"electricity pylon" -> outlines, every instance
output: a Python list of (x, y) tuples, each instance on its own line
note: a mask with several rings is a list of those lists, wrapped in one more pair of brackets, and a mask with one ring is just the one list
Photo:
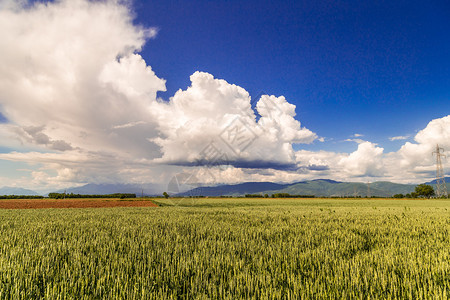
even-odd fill
[(445, 157), (445, 155), (440, 153), (442, 152), (443, 154), (444, 149), (442, 148), (437, 144), (436, 149), (432, 154), (436, 154), (436, 193), (437, 197), (441, 197), (443, 196), (448, 197), (448, 194), (446, 185), (445, 180), (445, 176), (442, 165), (441, 157)]

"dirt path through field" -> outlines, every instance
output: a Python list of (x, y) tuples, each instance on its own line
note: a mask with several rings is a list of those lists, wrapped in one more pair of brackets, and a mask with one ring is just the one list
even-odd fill
[(150, 200), (130, 200), (108, 199), (101, 199), (93, 198), (91, 199), (0, 199), (0, 209), (26, 209), (49, 208), (91, 208), (114, 207), (158, 207), (155, 203)]

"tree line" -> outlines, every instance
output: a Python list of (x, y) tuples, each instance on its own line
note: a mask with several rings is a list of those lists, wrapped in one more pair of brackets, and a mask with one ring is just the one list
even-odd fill
[(275, 193), (270, 195), (268, 194), (263, 194), (265, 195), (259, 194), (245, 194), (245, 197), (248, 198), (270, 198), (268, 197), (275, 198), (315, 198), (315, 196), (313, 195), (298, 195), (286, 193)]
[[(393, 198), (430, 198), (436, 195), (434, 189), (431, 185), (421, 184), (415, 187), (415, 191), (410, 193), (405, 194), (396, 194), (391, 197)], [(218, 196), (221, 198), (232, 198), (236, 197), (239, 198), (243, 197), (248, 198), (315, 198), (315, 195), (303, 195), (284, 193), (275, 193), (270, 195), (266, 193), (267, 194), (246, 194), (243, 196)], [(330, 196), (328, 197), (322, 196), (319, 198), (348, 198), (352, 196)], [(368, 198), (389, 198), (384, 196), (372, 196)], [(168, 193), (164, 192), (162, 197), (168, 198), (170, 197)], [(357, 196), (354, 198), (367, 198), (363, 196)], [(202, 198), (206, 196), (195, 196), (195, 198)], [(448, 198), (443, 196), (442, 198)]]
[(136, 194), (130, 193), (123, 193), (105, 194), (99, 195), (95, 194), (89, 195), (69, 193), (49, 193), (47, 197), (55, 199), (74, 198), (118, 198), (122, 199), (129, 198), (136, 198)]
[[(400, 194), (396, 194), (392, 196), (395, 198), (430, 198), (436, 195), (433, 187), (430, 185), (424, 184), (420, 184), (415, 187), (415, 191), (411, 193), (407, 193), (406, 195)], [(443, 196), (443, 198), (448, 198), (444, 196)]]
[(0, 199), (40, 199), (44, 198), (44, 196), (34, 195), (0, 195)]

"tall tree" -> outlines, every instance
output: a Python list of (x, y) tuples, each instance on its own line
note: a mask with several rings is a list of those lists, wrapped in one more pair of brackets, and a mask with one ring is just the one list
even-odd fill
[(425, 184), (421, 184), (415, 187), (415, 192), (419, 197), (422, 196), (428, 198), (429, 198), (434, 195), (435, 195), (435, 192), (432, 186), (430, 185)]

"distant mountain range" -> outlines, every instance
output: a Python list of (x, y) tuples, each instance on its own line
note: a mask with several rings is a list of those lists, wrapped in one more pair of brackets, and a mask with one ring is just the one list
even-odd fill
[(247, 194), (254, 194), (269, 190), (281, 190), (289, 186), (289, 184), (280, 184), (269, 182), (248, 182), (244, 183), (231, 185), (222, 185), (210, 187), (200, 187), (184, 192), (176, 194), (175, 196), (239, 196)]
[(20, 188), (14, 187), (4, 187), (0, 188), (0, 195), (21, 195), (32, 196), (39, 195), (37, 192), (27, 189)]
[[(437, 182), (436, 178), (435, 180), (428, 182), (425, 184), (435, 185)], [(446, 183), (450, 183), (450, 177), (445, 177), (445, 181)]]
[(142, 194), (145, 196), (157, 196), (161, 195), (166, 190), (160, 185), (148, 183), (146, 184), (88, 184), (78, 187), (68, 188), (64, 190), (60, 190), (55, 192), (62, 193), (69, 193), (85, 195), (89, 194), (94, 195), (121, 193), (133, 193), (139, 196)]
[[(266, 194), (271, 195), (275, 193), (288, 193), (292, 195), (313, 195), (317, 197), (342, 197), (349, 196), (347, 197), (360, 196), (365, 197), (368, 195), (382, 197), (390, 197), (396, 194), (405, 194), (413, 192), (415, 188), (416, 184), (400, 184), (389, 182), (385, 182), (381, 181), (368, 184), (355, 182), (342, 182), (326, 179), (318, 179), (288, 184), (279, 184), (268, 182), (253, 182), (231, 185), (221, 185), (213, 187), (199, 187), (186, 192), (177, 194), (176, 196), (199, 196), (199, 195), (212, 197), (215, 196), (241, 196), (247, 194)], [(450, 182), (450, 179), (446, 182)]]
[[(405, 194), (413, 192), (416, 184), (400, 184), (384, 181), (374, 182), (369, 184), (357, 182), (342, 182), (326, 179), (318, 179), (288, 184), (282, 184), (270, 182), (248, 182), (230, 185), (223, 185), (199, 187), (186, 191), (176, 193), (170, 195), (177, 196), (242, 196), (246, 194), (261, 194), (288, 193), (292, 195), (313, 195), (317, 197), (338, 197), (349, 196), (347, 197), (360, 196), (364, 197), (368, 196), (389, 197), (395, 194)], [(147, 183), (149, 184), (87, 184), (83, 186), (69, 188), (62, 190), (54, 191), (60, 193), (91, 194), (134, 193), (139, 196), (142, 194), (146, 196), (160, 196), (166, 191), (170, 193), (166, 185), (162, 185)], [(27, 189), (11, 187), (0, 188), (0, 195), (39, 195), (37, 192)], [(450, 192), (450, 177), (446, 177), (447, 188)], [(435, 186), (436, 180), (425, 183)]]
[(397, 184), (389, 182), (374, 182), (369, 184), (354, 182), (340, 182), (328, 180), (315, 180), (295, 183), (281, 190), (271, 191), (265, 191), (264, 193), (272, 194), (273, 193), (286, 193), (298, 195), (308, 195), (332, 197), (334, 196), (338, 197), (349, 196), (361, 196), (363, 197), (370, 196), (389, 197), (395, 194), (406, 194), (414, 191), (415, 185)]

